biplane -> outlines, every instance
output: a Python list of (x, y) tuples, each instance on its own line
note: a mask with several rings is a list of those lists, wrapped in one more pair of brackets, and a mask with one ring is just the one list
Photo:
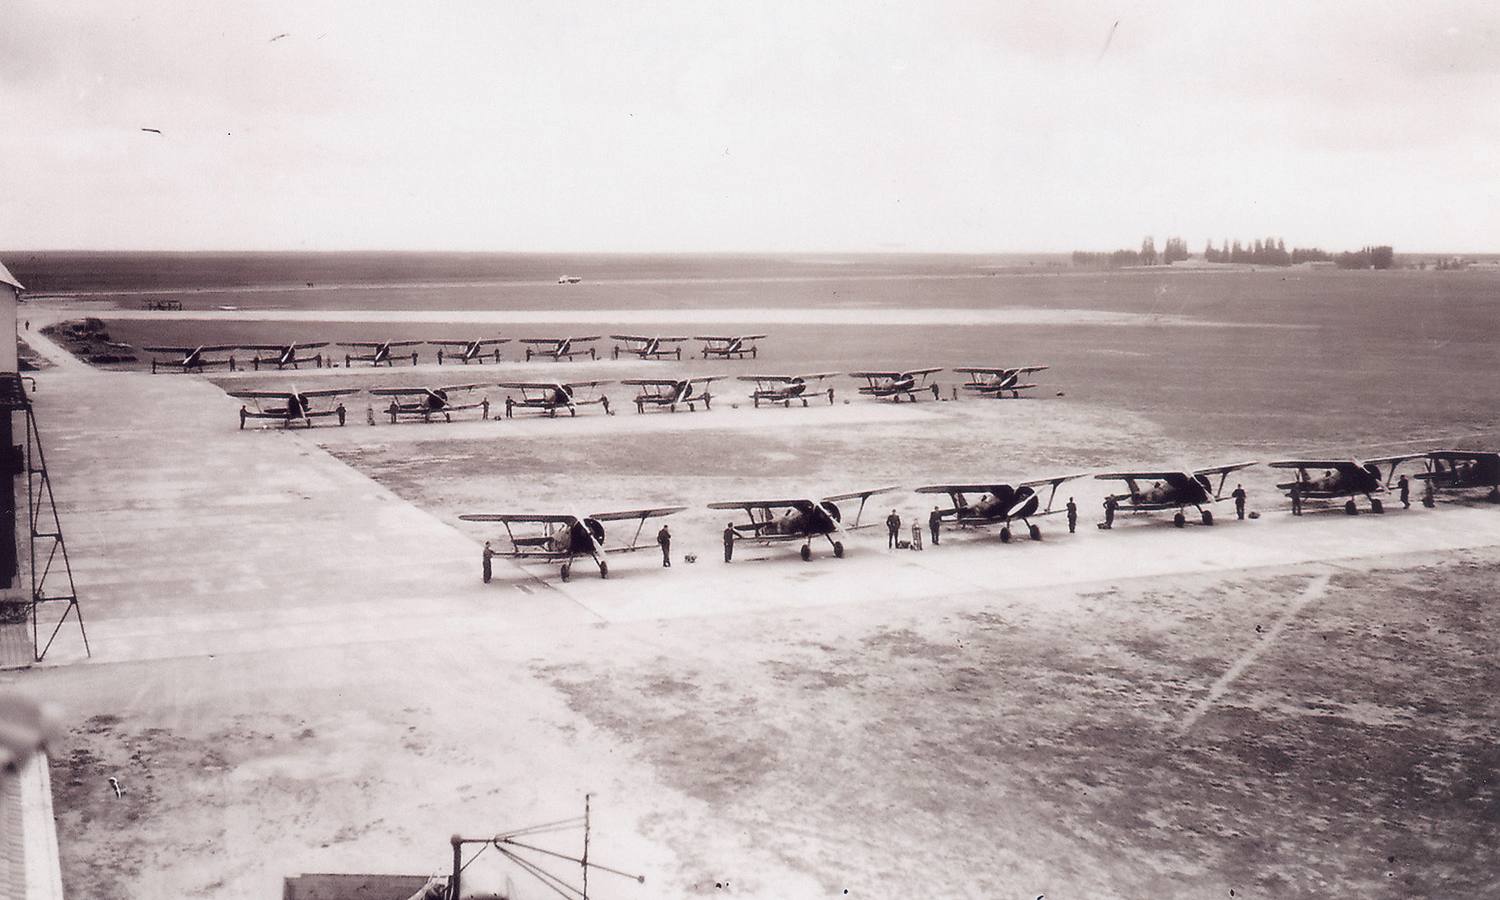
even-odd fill
[[(561, 562), (560, 574), (563, 581), (569, 580), (575, 558), (587, 555), (598, 567), (601, 578), (607, 578), (609, 569), (601, 553), (621, 553), (656, 548), (654, 538), (650, 544), (640, 544), (640, 537), (647, 519), (673, 515), (687, 507), (676, 506), (579, 515), (569, 514), (463, 514), (458, 517), (463, 521), (503, 523), (512, 550), (494, 553), (508, 558), (538, 560), (551, 563)], [(637, 529), (627, 545), (605, 548), (606, 531), (603, 522), (639, 520)], [(533, 535), (516, 535), (514, 525), (541, 525), (541, 533)]]
[[(1000, 525), (999, 539), (1006, 544), (1012, 539), (1011, 522), (1018, 520), (1025, 524), (1031, 541), (1040, 541), (1042, 536), (1040, 527), (1031, 522), (1031, 518), (1059, 513), (1064, 510), (1053, 506), (1060, 485), (1084, 475), (1075, 474), (1023, 482), (1015, 485), (999, 482), (984, 484), (948, 484), (930, 485), (916, 488), (916, 493), (949, 494), (953, 504), (952, 508), (939, 510), (940, 518), (952, 527), (977, 528)], [(1044, 505), (1040, 489), (1049, 486), (1050, 490)], [(968, 495), (979, 494), (978, 498), (970, 503)]]
[[(1101, 480), (1124, 480), (1129, 488), (1128, 493), (1110, 495), (1121, 511), (1144, 512), (1177, 509), (1172, 523), (1179, 528), (1186, 524), (1185, 507), (1191, 505), (1198, 509), (1203, 525), (1214, 525), (1212, 510), (1204, 509), (1204, 505), (1228, 499), (1223, 490), (1229, 473), (1255, 465), (1255, 462), (1244, 462), (1189, 471), (1146, 471), (1105, 473), (1094, 476)], [(1150, 487), (1142, 487), (1142, 482), (1152, 481)], [(1213, 482), (1213, 476), (1218, 476), (1217, 486)]]
[(597, 359), (597, 350), (593, 347), (575, 347), (574, 344), (587, 344), (600, 340), (600, 336), (585, 336), (581, 337), (545, 338), (521, 338), (521, 342), (528, 345), (525, 351), (525, 358), (528, 362), (534, 356), (549, 356), (556, 362), (567, 358), (570, 362), (573, 357), (587, 354), (592, 359)]
[[(690, 339), (686, 337), (662, 336), (615, 335), (610, 335), (612, 340), (625, 342), (624, 351), (637, 356), (643, 360), (673, 358), (681, 361), (682, 353), (681, 343)], [(613, 357), (617, 360), (623, 348), (617, 345), (613, 349)], [(668, 344), (675, 345), (669, 348)]]
[[(495, 363), (501, 362), (501, 352), (498, 345), (509, 342), (509, 339), (498, 338), (496, 339), (464, 340), (431, 340), (426, 343), (443, 348), (457, 348), (446, 353), (439, 351), (439, 362), (445, 354), (449, 359), (458, 358), (465, 365), (471, 362), (482, 363), (491, 355)], [(493, 347), (493, 351), (485, 349)]]
[(453, 394), (468, 393), (489, 386), (485, 384), (463, 384), (438, 387), (403, 387), (370, 389), (369, 394), (392, 398), (390, 405), (385, 411), (391, 418), (392, 425), (402, 416), (419, 418), (428, 423), (434, 415), (441, 415), (445, 421), (451, 422), (451, 413), (488, 406), (485, 398), (475, 402), (463, 403), (455, 402)]
[(1012, 398), (1019, 398), (1019, 391), (1033, 389), (1039, 386), (1034, 383), (1022, 383), (1023, 376), (1048, 369), (1047, 365), (1001, 368), (973, 367), (955, 367), (955, 372), (971, 376), (962, 386), (966, 390), (999, 399), (1009, 393)]
[(692, 340), (703, 341), (702, 356), (704, 360), (714, 357), (722, 359), (734, 358), (742, 359), (748, 354), (752, 359), (757, 357), (757, 347), (754, 342), (767, 336), (763, 333), (737, 336), (694, 336)]
[[(201, 345), (193, 347), (142, 346), (142, 350), (153, 354), (151, 365), (151, 372), (155, 375), (158, 365), (178, 367), (184, 373), (195, 370), (201, 373), (208, 366), (229, 365), (229, 359), (209, 359), (204, 355), (211, 353), (229, 352), (236, 349), (236, 345)], [(158, 361), (154, 354), (166, 354), (176, 358)]]
[(579, 406), (595, 404), (601, 405), (607, 415), (610, 411), (608, 397), (598, 392), (598, 388), (613, 382), (604, 380), (576, 382), (502, 382), (497, 385), (501, 388), (519, 390), (523, 396), (517, 401), (507, 397), (507, 406), (536, 409), (552, 417), (556, 417), (558, 409), (565, 409), (574, 417)]
[(780, 543), (801, 541), (800, 556), (805, 562), (811, 559), (811, 541), (820, 536), (828, 540), (837, 559), (845, 555), (845, 545), (835, 537), (845, 531), (842, 512), (837, 502), (859, 498), (859, 507), (847, 528), (858, 528), (860, 518), (870, 496), (898, 490), (895, 485), (875, 489), (828, 496), (819, 500), (805, 499), (755, 500), (718, 502), (709, 504), (707, 508), (719, 510), (743, 510), (749, 518), (748, 524), (733, 525), (734, 542), (746, 541), (767, 546)]
[[(356, 393), (358, 389), (327, 389), (308, 391), (265, 391), (257, 390), (228, 392), (229, 397), (252, 401), (257, 409), (251, 412), (244, 404), (240, 409), (240, 429), (244, 428), (247, 420), (258, 418), (280, 420), (286, 428), (298, 420), (308, 427), (312, 426), (314, 418), (338, 416), (340, 426), (344, 425), (345, 411), (341, 402), (332, 409), (313, 410), (313, 400), (321, 398), (340, 397)], [(281, 401), (281, 406), (262, 405), (262, 401)]]
[[(1297, 476), (1293, 481), (1277, 484), (1278, 489), (1288, 492), (1296, 485), (1301, 500), (1332, 500), (1345, 497), (1344, 511), (1351, 516), (1359, 513), (1354, 497), (1362, 495), (1369, 501), (1371, 513), (1384, 513), (1383, 503), (1374, 494), (1386, 491), (1397, 467), (1402, 462), (1420, 457), (1425, 454), (1407, 454), (1396, 456), (1374, 458), (1362, 461), (1349, 459), (1340, 460), (1314, 459), (1273, 461), (1267, 464), (1274, 468), (1297, 469)], [(1322, 469), (1324, 474), (1315, 477), (1311, 472)], [(1381, 466), (1390, 466), (1382, 475)]]
[[(838, 373), (827, 372), (798, 375), (750, 375), (738, 376), (738, 380), (756, 383), (756, 388), (750, 396), (757, 408), (764, 402), (771, 403), (781, 403), (788, 408), (793, 400), (800, 400), (804, 407), (808, 406), (808, 388), (813, 384), (838, 375)], [(831, 392), (829, 398), (830, 405), (834, 402)]]
[(1500, 453), (1488, 451), (1435, 450), (1422, 455), (1426, 458), (1427, 471), (1414, 474), (1415, 478), (1425, 480), (1435, 490), (1456, 490), (1488, 488), (1487, 498), (1492, 502), (1500, 502)]
[(868, 384), (857, 389), (860, 394), (884, 399), (889, 398), (898, 403), (903, 394), (911, 401), (915, 402), (917, 391), (933, 390), (936, 398), (935, 385), (928, 385), (927, 380), (931, 374), (942, 371), (941, 367), (902, 371), (862, 371), (847, 373), (852, 377), (865, 379)]
[[(280, 345), (270, 344), (239, 344), (238, 349), (251, 351), (255, 354), (251, 360), (253, 368), (258, 370), (261, 365), (273, 365), (278, 369), (283, 369), (288, 366), (299, 369), (300, 363), (312, 362), (322, 367), (322, 353), (302, 356), (300, 352), (326, 347), (329, 342), (292, 343)], [(261, 357), (260, 353), (269, 353), (274, 355)]]
[(680, 405), (685, 405), (694, 412), (698, 403), (702, 403), (707, 411), (711, 408), (712, 396), (706, 386), (727, 376), (708, 376), (680, 380), (668, 379), (622, 379), (621, 384), (634, 386), (642, 389), (633, 400), (639, 414), (648, 406), (659, 408), (665, 407), (674, 413)]
[[(359, 341), (351, 342), (340, 342), (339, 346), (369, 351), (365, 353), (346, 354), (346, 368), (352, 361), (368, 362), (376, 366), (383, 363), (389, 367), (393, 365), (394, 357), (391, 351), (395, 348), (417, 346), (426, 342), (419, 340), (402, 340), (398, 341), (372, 342)], [(415, 366), (417, 357), (415, 352), (412, 352), (412, 361)]]

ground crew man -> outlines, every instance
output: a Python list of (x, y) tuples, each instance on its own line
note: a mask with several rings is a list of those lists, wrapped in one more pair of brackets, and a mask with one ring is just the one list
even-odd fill
[(346, 419), (346, 407), (340, 402), (336, 408), (337, 419), (340, 426), (344, 426)]
[(723, 540), (724, 562), (728, 563), (731, 561), (736, 534), (734, 529), (732, 523), (727, 523), (723, 533)]
[(1236, 488), (1231, 495), (1234, 501), (1237, 518), (1241, 520), (1245, 519), (1245, 507), (1247, 496), (1241, 484), (1237, 484)]
[(487, 396), (482, 399), (481, 403), (482, 413), (482, 417), (485, 421), (489, 419), (489, 410), (490, 404)]
[(418, 362), (418, 351), (413, 351), (411, 355), (412, 359), (412, 365), (416, 366)]
[(513, 398), (508, 394), (505, 399), (505, 418), (510, 420), (513, 416), (513, 411), (514, 403)]
[(600, 399), (601, 405), (606, 415), (613, 415), (610, 409), (610, 405), (607, 396), (601, 394)]
[(490, 542), (486, 541), (483, 548), (482, 557), (482, 572), (483, 582), (487, 584), (491, 582), (492, 574), (492, 558), (495, 554), (491, 546)]
[(893, 508), (885, 521), (888, 529), (888, 549), (895, 549), (898, 541), (901, 523), (900, 518)]
[(1292, 506), (1292, 515), (1297, 516), (1302, 516), (1302, 495), (1300, 483), (1294, 481), (1289, 490), (1289, 495)]
[(934, 506), (932, 511), (929, 515), (928, 523), (931, 535), (931, 543), (936, 547), (939, 543), (940, 530), (941, 522), (941, 514), (938, 507)]
[(830, 387), (827, 392), (828, 396), (828, 400), (830, 405), (834, 405), (835, 399), (835, 389), (832, 387)]
[(938, 383), (934, 382), (931, 386), (931, 390), (935, 401), (940, 400), (940, 387)]
[(1410, 484), (1407, 476), (1403, 474), (1398, 481), (1399, 491), (1399, 498), (1404, 509), (1410, 509)]
[(671, 536), (667, 526), (663, 525), (657, 536), (657, 542), (661, 548), (663, 556), (663, 567), (671, 567), (670, 549), (671, 543)]
[(440, 346), (436, 352), (437, 362), (439, 366), (443, 365), (444, 351)]
[(1070, 497), (1066, 505), (1066, 514), (1069, 533), (1072, 534), (1076, 532), (1077, 516), (1077, 507), (1072, 497)]
[(1424, 506), (1430, 509), (1435, 507), (1435, 495), (1432, 481), (1430, 479), (1425, 481), (1422, 502)]
[(1118, 507), (1118, 503), (1113, 495), (1108, 495), (1104, 501), (1105, 521), (1105, 528), (1108, 529), (1112, 528), (1115, 512)]

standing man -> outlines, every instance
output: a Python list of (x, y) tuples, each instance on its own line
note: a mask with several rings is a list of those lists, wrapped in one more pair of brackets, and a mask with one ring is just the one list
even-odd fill
[(829, 404), (834, 406), (835, 391), (833, 387), (829, 387), (827, 392)]
[(1236, 488), (1231, 495), (1234, 501), (1237, 518), (1242, 521), (1245, 517), (1245, 508), (1247, 496), (1241, 484), (1237, 484)]
[(495, 554), (489, 541), (486, 541), (483, 548), (482, 555), (482, 572), (483, 582), (487, 584), (491, 582), (492, 574), (492, 565), (491, 560)]
[(490, 404), (487, 396), (484, 396), (481, 401), (482, 415), (483, 420), (489, 420), (489, 411)]
[(900, 518), (893, 508), (885, 521), (888, 529), (888, 549), (895, 549), (898, 541), (901, 522)]
[(1113, 522), (1118, 503), (1116, 499), (1113, 495), (1108, 495), (1104, 501), (1105, 521), (1105, 529), (1112, 529)]
[(1398, 481), (1399, 493), (1399, 498), (1404, 510), (1410, 508), (1410, 484), (1407, 476), (1403, 474)]
[(1066, 506), (1066, 514), (1069, 533), (1072, 534), (1076, 532), (1077, 518), (1077, 507), (1072, 497), (1069, 497)]
[(671, 543), (671, 536), (668, 527), (664, 524), (657, 534), (657, 542), (661, 548), (663, 556), (663, 567), (671, 567), (670, 549)]
[(437, 359), (437, 363), (439, 366), (443, 365), (444, 352), (442, 348), (439, 347), (436, 354)]
[(938, 507), (934, 506), (929, 516), (928, 523), (931, 535), (931, 543), (936, 547), (939, 543), (941, 520), (941, 514)]
[[(932, 395), (935, 401), (940, 400), (940, 387), (938, 383), (934, 382), (931, 386)], [(933, 543), (936, 543), (935, 539)]]
[(513, 416), (514, 401), (511, 395), (507, 395), (505, 399), (505, 418), (510, 420)]
[(727, 523), (723, 533), (723, 542), (724, 562), (729, 563), (732, 558), (733, 548), (736, 534), (732, 523)]
[(1294, 481), (1289, 490), (1289, 495), (1292, 506), (1292, 515), (1297, 516), (1302, 516), (1302, 507), (1301, 486), (1299, 481)]

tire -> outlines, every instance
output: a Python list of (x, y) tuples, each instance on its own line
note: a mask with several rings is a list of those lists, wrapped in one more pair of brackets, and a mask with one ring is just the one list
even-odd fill
[(1385, 510), (1382, 501), (1377, 498), (1371, 498), (1371, 512), (1377, 514), (1383, 514)]
[(1344, 506), (1344, 510), (1346, 514), (1351, 516), (1358, 515), (1358, 509), (1354, 499), (1349, 499)]
[(805, 544), (800, 550), (800, 556), (803, 561), (810, 561), (811, 557), (811, 553), (810, 546)]
[(1174, 515), (1173, 522), (1174, 527), (1181, 528), (1185, 527), (1186, 521), (1185, 515), (1180, 511)]
[(1202, 510), (1201, 512), (1202, 524), (1206, 526), (1212, 526), (1214, 523), (1214, 518), (1211, 510)]
[(840, 542), (835, 541), (832, 546), (834, 555), (837, 558), (843, 558), (845, 551), (844, 545)]
[(1028, 524), (1028, 530), (1029, 536), (1032, 541), (1041, 541), (1042, 537), (1042, 533), (1040, 527), (1034, 524)]
[(1009, 526), (1003, 526), (999, 534), (1000, 541), (1006, 544), (1010, 543), (1012, 536)]
[(561, 580), (566, 583), (569, 580), (571, 572), (571, 568), (569, 564), (564, 564), (561, 568), (560, 572)]

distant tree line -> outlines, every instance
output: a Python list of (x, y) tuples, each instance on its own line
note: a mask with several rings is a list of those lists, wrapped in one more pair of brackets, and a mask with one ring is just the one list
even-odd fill
[[(1206, 243), (1203, 258), (1207, 262), (1278, 266), (1312, 262), (1335, 262), (1340, 268), (1355, 269), (1371, 268), (1384, 269), (1394, 266), (1394, 249), (1389, 246), (1367, 246), (1356, 252), (1346, 252), (1334, 255), (1320, 248), (1293, 248), (1289, 252), (1282, 238), (1271, 237), (1247, 243), (1225, 238), (1221, 247), (1216, 247), (1211, 239)], [(1153, 237), (1147, 235), (1139, 250), (1123, 249), (1107, 252), (1073, 251), (1072, 260), (1075, 265), (1098, 267), (1155, 266), (1192, 258), (1185, 241), (1177, 237), (1169, 238), (1159, 253)]]

